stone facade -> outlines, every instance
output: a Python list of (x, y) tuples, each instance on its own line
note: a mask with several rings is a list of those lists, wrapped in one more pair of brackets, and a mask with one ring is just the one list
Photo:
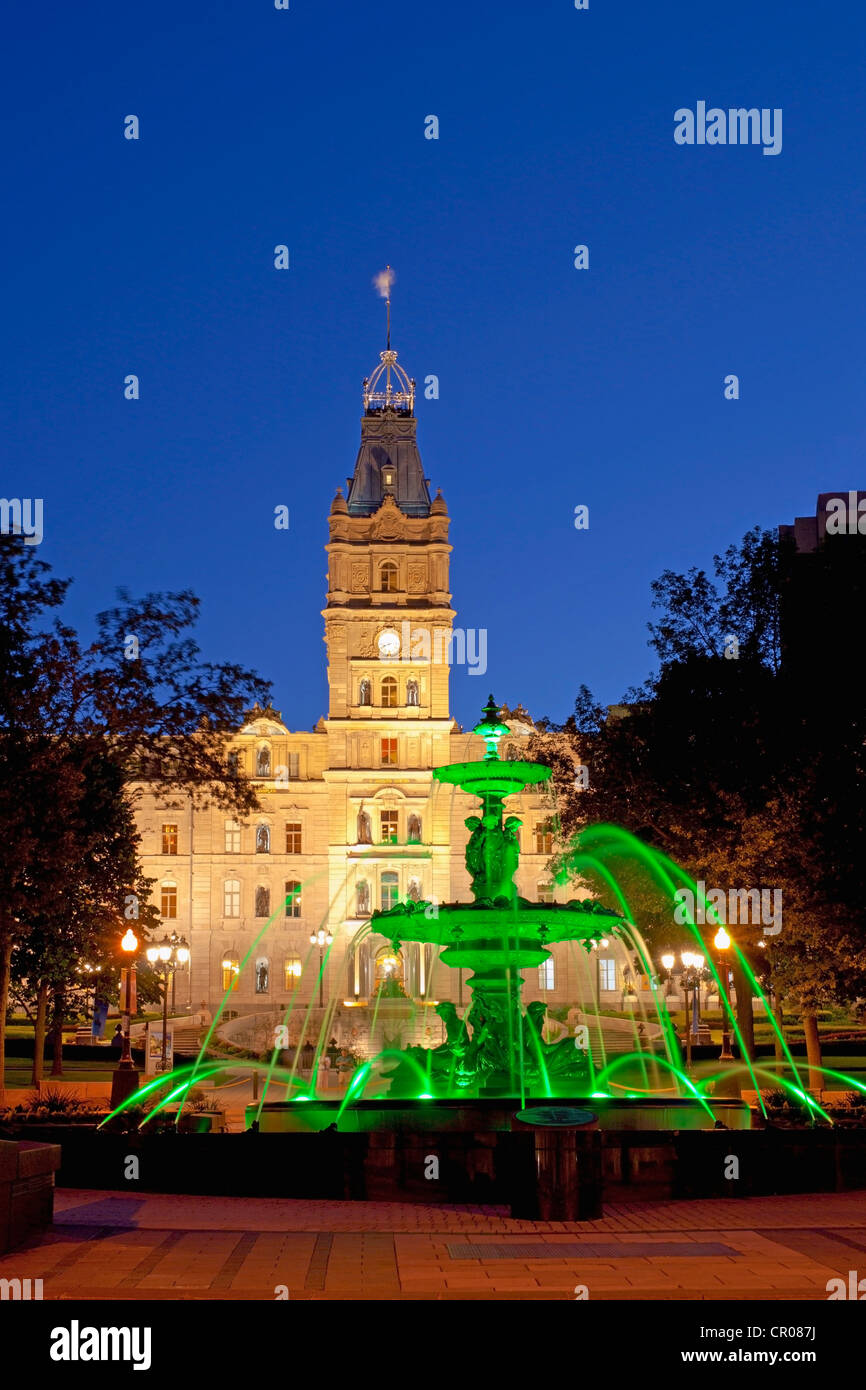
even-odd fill
[[(329, 709), (312, 732), (292, 732), (276, 710), (254, 710), (231, 744), (241, 772), (254, 781), (262, 809), (240, 825), (216, 808), (194, 811), (183, 798), (158, 799), (145, 785), (138, 786), (138, 816), (144, 864), (167, 927), (187, 936), (191, 949), (190, 976), (177, 978), (176, 1003), (214, 1010), (233, 981), (231, 1008), (241, 1014), (269, 1014), (296, 1000), (293, 1016), (318, 1010), (320, 947), (309, 939), (322, 928), (334, 938), (324, 949), (323, 998), (355, 1012), (355, 1036), (369, 1035), (370, 1011), (365, 1008), (384, 969), (395, 971), (410, 1000), (469, 999), (457, 973), (438, 963), (432, 950), (406, 944), (396, 965), (388, 960), (388, 942), (367, 932), (357, 949), (352, 942), (374, 909), (410, 895), (433, 902), (470, 900), (464, 819), (476, 810), (474, 800), (431, 779), (436, 765), (484, 756), (482, 740), (459, 729), (449, 712), (449, 636), (455, 616), (449, 589), (449, 517), (441, 494), (431, 501), (415, 439), (415, 417), (407, 410), (369, 409), (362, 419), (362, 444), (346, 498), (339, 491), (330, 508), (327, 601), (323, 613), (328, 666)], [(523, 819), (518, 891), (531, 900), (546, 890), (551, 839), (542, 830), (552, 810), (547, 792), (524, 794), (509, 808)], [(523, 999), (545, 998), (554, 1006), (577, 998), (573, 957), (557, 947), (551, 976), (530, 971)], [(521, 717), (509, 722), (514, 734), (500, 752), (517, 756), (532, 727)], [(252, 952), (240, 976), (223, 961), (241, 962)], [(479, 682), (478, 717), (489, 691)], [(274, 919), (251, 952), (256, 936), (275, 912)], [(574, 892), (556, 889), (562, 901)], [(430, 1034), (439, 1040), (439, 1019)]]

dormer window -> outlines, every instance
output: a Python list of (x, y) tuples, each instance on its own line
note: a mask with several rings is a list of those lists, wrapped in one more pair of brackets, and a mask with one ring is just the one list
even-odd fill
[(395, 482), (395, 470), (391, 467), (384, 468), (382, 473), (383, 485), (386, 488), (390, 488), (394, 486)]

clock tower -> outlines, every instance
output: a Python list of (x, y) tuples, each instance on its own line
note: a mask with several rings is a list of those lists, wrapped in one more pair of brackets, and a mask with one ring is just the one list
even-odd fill
[(417, 734), (427, 720), (449, 720), (449, 643), (454, 616), (449, 589), (449, 516), (440, 493), (432, 501), (416, 440), (414, 385), (397, 362), (397, 352), (387, 350), (372, 376), (364, 382), (360, 448), (345, 498), (339, 489), (331, 506), (327, 606), (323, 613), (328, 657), (329, 729), (345, 720), (347, 766), (383, 766), (373, 736), (384, 725), (399, 725), (396, 767), (403, 763), (410, 746), (400, 747), (403, 726), (411, 726)]
[[(450, 761), (453, 724), (449, 709), (450, 639), (454, 617), (449, 589), (449, 517), (441, 493), (431, 498), (416, 440), (415, 387), (388, 346), (371, 377), (364, 381), (360, 447), (345, 497), (340, 489), (330, 506), (327, 604), (323, 612), (328, 663), (329, 712), (323, 726), (329, 740), (325, 776), (330, 809), (329, 890), (331, 920), (341, 920), (347, 946), (344, 961), (347, 1000), (368, 997), (373, 984), (378, 953), (392, 949), (373, 934), (354, 936), (369, 921), (370, 911), (410, 897), (426, 901), (446, 901), (451, 889), (451, 801), (432, 780), (432, 768)], [(419, 986), (432, 966), (430, 953), (412, 945), (404, 950), (406, 978)]]

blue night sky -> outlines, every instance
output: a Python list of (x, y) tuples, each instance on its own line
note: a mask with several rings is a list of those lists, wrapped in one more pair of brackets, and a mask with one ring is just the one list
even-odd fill
[[(85, 631), (116, 591), (193, 588), (204, 602), (198, 637), (207, 658), (251, 664), (274, 683), (274, 702), (291, 728), (309, 728), (327, 708), (322, 636), (328, 505), (353, 465), (359, 438), (360, 386), (384, 346), (384, 311), (370, 280), (389, 261), (396, 269), (393, 342), (411, 376), (439, 375), (441, 399), (417, 403), (422, 458), (452, 512), (452, 587), (459, 626), (488, 629), (488, 673), (453, 675), (453, 713), (470, 724), (492, 688), (499, 700), (563, 719), (582, 681), (608, 702), (649, 673), (650, 581), (664, 569), (701, 565), (756, 523), (769, 527), (813, 511), (818, 491), (863, 487), (864, 7), (739, 0), (721, 6), (593, 0), (583, 13), (569, 0), (378, 7), (299, 0), (278, 12), (271, 1), (68, 5), (56, 1), (9, 11), (2, 60), (4, 128), (2, 495), (45, 499), (43, 558), (75, 581), (65, 616)], [(674, 110), (697, 104), (783, 109), (783, 150), (674, 144)], [(123, 400), (127, 373), (141, 377), (141, 400)], [(124, 140), (123, 119), (138, 114), (141, 140)], [(573, 268), (575, 244), (589, 245), (590, 270)], [(574, 530), (575, 505), (590, 506), (590, 530)], [(740, 376), (740, 400), (724, 400), (726, 374)], [(276, 244), (289, 245), (291, 269), (274, 270)], [(290, 507), (290, 531), (273, 529), (276, 505)], [(440, 140), (424, 139), (426, 115), (439, 116)]]

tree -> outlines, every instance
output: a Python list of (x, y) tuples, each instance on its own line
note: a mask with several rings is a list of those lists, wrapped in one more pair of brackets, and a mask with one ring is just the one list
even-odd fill
[[(783, 892), (784, 931), (762, 958), (759, 927), (734, 932), (748, 959), (766, 964), (773, 986), (801, 1003), (812, 1071), (820, 1062), (816, 1008), (830, 998), (854, 1000), (863, 992), (865, 857), (862, 851), (866, 814), (861, 793), (866, 747), (862, 699), (853, 700), (850, 680), (839, 700), (816, 648), (823, 613), (834, 612), (833, 650), (844, 650), (840, 595), (866, 596), (866, 545), (825, 544), (801, 571), (802, 556), (772, 533), (755, 529), (713, 561), (713, 579), (697, 568), (682, 576), (668, 570), (651, 586), (660, 619), (650, 626), (651, 642), (660, 659), (660, 670), (620, 706), (604, 711), (582, 687), (573, 714), (562, 727), (545, 723), (530, 752), (554, 768), (564, 830), (573, 835), (588, 824), (611, 822), (669, 854), (693, 878), (721, 888), (774, 886)], [(625, 860), (616, 864), (617, 875), (650, 938), (671, 930), (638, 881), (644, 871)], [(744, 971), (737, 970), (738, 1015), (748, 1047), (752, 1039), (751, 988)], [(572, 768), (578, 760), (588, 768), (589, 786), (575, 787)], [(601, 882), (600, 894), (611, 906), (609, 890)]]
[[(13, 950), (37, 930), (31, 961), (41, 940), (44, 971), (53, 972), (52, 958), (63, 959), (65, 935), (57, 924), (58, 904), (78, 895), (64, 918), (71, 949), (82, 950), (109, 911), (116, 925), (122, 894), (138, 877), (133, 817), (120, 787), (144, 767), (159, 792), (184, 791), (199, 805), (212, 801), (242, 815), (257, 806), (255, 791), (228, 768), (225, 755), (228, 737), (254, 699), (267, 699), (270, 687), (254, 673), (236, 665), (205, 663), (189, 634), (200, 604), (192, 593), (150, 595), (137, 602), (122, 592), (117, 606), (99, 615), (96, 639), (84, 648), (73, 630), (51, 615), (64, 601), (70, 581), (56, 580), (19, 536), (0, 536), (0, 977), (0, 1090), (3, 1084), (3, 1058)], [(104, 857), (91, 866), (86, 861), (99, 844)]]

